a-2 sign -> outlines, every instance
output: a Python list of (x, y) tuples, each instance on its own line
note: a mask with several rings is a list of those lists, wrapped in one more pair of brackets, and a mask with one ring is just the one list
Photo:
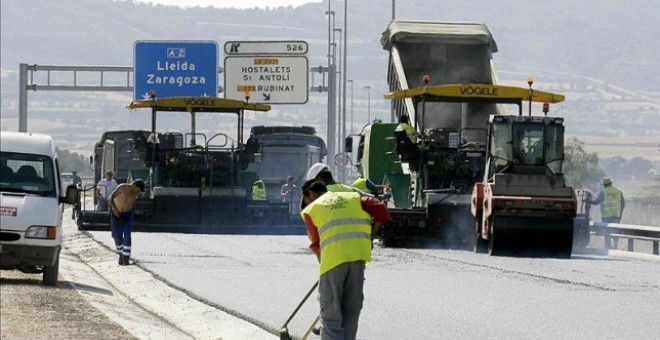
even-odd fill
[(159, 98), (189, 96), (202, 96), (217, 97), (218, 89), (218, 44), (213, 41), (136, 41), (134, 45), (134, 100), (148, 99), (152, 92)]

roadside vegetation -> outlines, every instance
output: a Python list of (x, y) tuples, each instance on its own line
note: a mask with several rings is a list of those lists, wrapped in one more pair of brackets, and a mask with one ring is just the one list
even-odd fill
[[(626, 206), (621, 223), (630, 224), (656, 226), (660, 227), (660, 214), (656, 211), (660, 205), (660, 175), (656, 174), (654, 170), (660, 168), (660, 165), (644, 158), (636, 157), (628, 160), (620, 156), (599, 159), (598, 153), (585, 151), (585, 142), (575, 137), (568, 139), (565, 146), (565, 158), (564, 171), (567, 184), (578, 190), (588, 190), (597, 194), (601, 189), (601, 184), (603, 176), (611, 176), (615, 186), (623, 191), (626, 202)], [(591, 211), (593, 220), (599, 221), (598, 207), (594, 207)]]
[(58, 149), (57, 150), (59, 162), (60, 170), (62, 172), (70, 172), (75, 171), (81, 176), (93, 176), (93, 171), (91, 167), (89, 158), (83, 155), (64, 149)]

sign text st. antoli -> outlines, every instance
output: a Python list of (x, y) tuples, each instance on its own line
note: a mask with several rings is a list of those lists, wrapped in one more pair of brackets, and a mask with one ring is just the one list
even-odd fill
[(308, 60), (306, 56), (307, 48), (307, 42), (292, 41), (248, 42), (226, 42), (225, 47), (226, 56), (224, 65), (225, 77), (225, 97), (231, 99), (244, 100), (246, 93), (250, 92), (250, 101), (255, 103), (276, 104), (305, 104), (308, 99)]

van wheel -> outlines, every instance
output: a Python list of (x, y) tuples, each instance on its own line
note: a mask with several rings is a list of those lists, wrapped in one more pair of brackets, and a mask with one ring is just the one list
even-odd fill
[(55, 264), (51, 267), (44, 267), (43, 272), (43, 284), (47, 286), (54, 286), (57, 284), (59, 271), (59, 255), (55, 262)]

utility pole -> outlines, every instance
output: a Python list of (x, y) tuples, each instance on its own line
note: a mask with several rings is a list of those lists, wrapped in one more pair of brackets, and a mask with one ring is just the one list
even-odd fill
[(370, 87), (371, 86), (367, 85), (363, 87), (367, 90), (368, 96), (368, 117), (367, 124), (371, 123), (370, 112)]
[[(395, 102), (396, 101), (392, 100), (390, 102), (390, 118), (391, 122), (396, 122), (395, 115)], [(394, 0), (392, 0), (392, 21), (396, 20), (395, 19), (396, 5), (396, 1)]]
[(328, 103), (327, 132), (326, 140), (328, 153), (327, 158), (327, 163), (330, 170), (334, 172), (335, 168), (334, 163), (334, 159), (336, 152), (335, 138), (336, 124), (336, 80), (335, 49), (334, 36), (333, 32), (334, 26), (335, 12), (331, 10), (331, 0), (328, 0), (328, 9), (325, 13), (328, 17), (328, 52), (327, 56), (328, 60)]
[[(343, 152), (341, 145), (344, 138), (345, 129), (344, 126), (345, 122), (343, 118), (342, 111), (342, 93), (343, 85), (342, 81), (343, 75), (341, 70), (342, 68), (342, 63), (345, 63), (345, 60), (342, 60), (342, 28), (334, 28), (333, 32), (339, 32), (338, 57), (338, 67), (337, 72), (338, 76), (338, 80), (337, 84), (338, 88), (338, 103), (337, 107), (339, 110), (339, 115), (337, 115), (338, 131), (338, 143), (337, 141), (338, 149), (338, 153)], [(341, 172), (340, 177), (341, 179)]]
[[(346, 83), (348, 74), (347, 71), (348, 58), (347, 60), (348, 40), (347, 36), (348, 32), (348, 0), (344, 0), (344, 22), (343, 31), (344, 35), (343, 44), (343, 91), (341, 94), (343, 99), (342, 100), (342, 106), (341, 110), (342, 114), (342, 136), (344, 140), (346, 137)], [(345, 176), (345, 167), (341, 167), (343, 168), (342, 175)]]
[(354, 122), (353, 117), (353, 97), (354, 81), (352, 80), (347, 80), (347, 82), (349, 82), (351, 86), (351, 93), (350, 100), (351, 98), (350, 111), (350, 134), (353, 134), (353, 126)]

